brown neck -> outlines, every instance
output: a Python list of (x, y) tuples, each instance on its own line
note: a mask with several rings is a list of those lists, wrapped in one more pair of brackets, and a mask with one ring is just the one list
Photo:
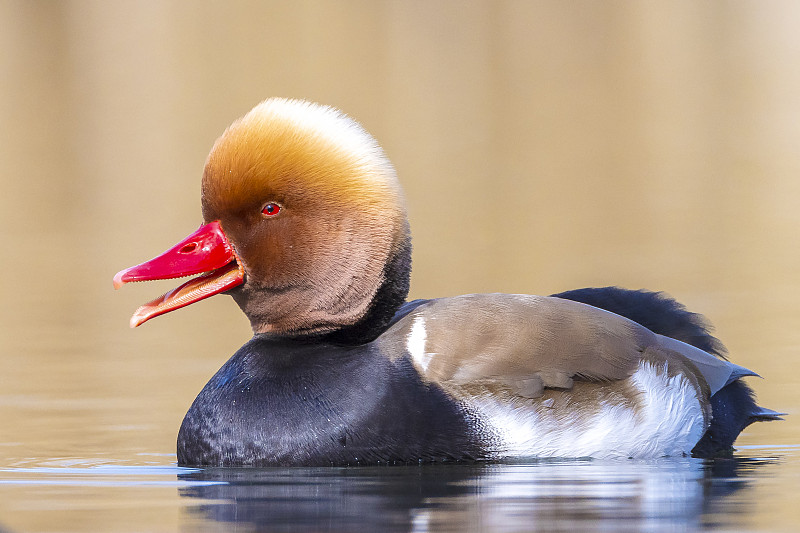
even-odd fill
[(381, 334), (397, 310), (405, 300), (409, 289), (411, 262), (411, 247), (410, 236), (407, 232), (402, 243), (397, 247), (383, 269), (379, 286), (371, 295), (363, 295), (354, 287), (349, 297), (342, 298), (334, 308), (316, 305), (319, 288), (312, 286), (295, 286), (286, 289), (241, 287), (229, 292), (250, 320), (254, 333), (278, 337), (301, 339), (345, 345), (355, 345), (369, 342)]
[(379, 336), (385, 329), (398, 309), (406, 299), (409, 290), (411, 266), (411, 252), (412, 248), (409, 235), (386, 265), (383, 272), (383, 281), (363, 318), (354, 324), (323, 335), (322, 340), (336, 344), (347, 345), (355, 345), (370, 342)]

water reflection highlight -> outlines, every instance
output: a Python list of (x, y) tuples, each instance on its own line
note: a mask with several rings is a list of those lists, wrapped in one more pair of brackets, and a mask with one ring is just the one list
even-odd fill
[(340, 468), (204, 469), (179, 475), (187, 481), (223, 484), (181, 486), (180, 496), (204, 500), (188, 509), (194, 518), (222, 523), (250, 524), (260, 531), (343, 531), (368, 530), (413, 531), (516, 531), (523, 530), (576, 531), (596, 530), (631, 531), (654, 531), (736, 525), (738, 515), (747, 512), (747, 506), (728, 504), (733, 494), (747, 486), (756, 471), (773, 467), (778, 459), (766, 457), (711, 460), (684, 458), (649, 461), (552, 461), (521, 464)]

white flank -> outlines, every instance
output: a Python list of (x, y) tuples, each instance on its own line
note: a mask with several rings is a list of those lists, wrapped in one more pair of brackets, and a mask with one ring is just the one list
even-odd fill
[(485, 436), (494, 444), (494, 458), (523, 457), (580, 457), (613, 458), (617, 457), (648, 458), (688, 454), (706, 430), (703, 412), (696, 389), (682, 374), (669, 378), (665, 366), (660, 367), (643, 361), (628, 381), (640, 392), (635, 407), (619, 404), (605, 403), (591, 413), (572, 413), (575, 406), (564, 400), (541, 402), (519, 398), (505, 399), (488, 395), (468, 400), (464, 404), (487, 424)]
[(426, 352), (426, 345), (427, 333), (425, 327), (425, 320), (422, 315), (418, 315), (414, 319), (411, 329), (407, 337), (406, 342), (407, 349), (411, 356), (413, 362), (420, 372), (424, 373), (427, 369), (433, 355), (434, 354)]

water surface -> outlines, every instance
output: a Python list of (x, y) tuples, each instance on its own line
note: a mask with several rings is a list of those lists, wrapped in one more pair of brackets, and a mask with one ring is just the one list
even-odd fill
[(47, 464), (23, 464), (0, 469), (0, 498), (9, 519), (5, 526), (21, 525), (25, 531), (166, 531), (176, 529), (195, 531), (602, 531), (760, 530), (793, 531), (794, 524), (781, 522), (780, 514), (765, 522), (754, 523), (754, 516), (793, 504), (793, 495), (780, 492), (780, 485), (795, 483), (800, 475), (800, 446), (745, 446), (734, 458), (711, 460), (673, 458), (645, 461), (550, 460), (502, 464), (329, 468), (195, 469), (175, 467), (170, 456), (141, 458), (139, 466), (63, 459)]

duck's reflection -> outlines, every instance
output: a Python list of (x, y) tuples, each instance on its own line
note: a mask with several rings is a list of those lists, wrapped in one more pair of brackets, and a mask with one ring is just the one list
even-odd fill
[(728, 459), (711, 461), (683, 458), (652, 461), (567, 461), (493, 465), (461, 465), (398, 467), (321, 468), (209, 469), (182, 474), (182, 480), (199, 482), (180, 489), (183, 497), (203, 499), (203, 503), (190, 507), (192, 518), (253, 525), (260, 531), (428, 531), (528, 531), (532, 530), (577, 531), (604, 529), (614, 531), (665, 530), (737, 524), (737, 515), (747, 510), (726, 501), (731, 494), (747, 486), (748, 479), (739, 475), (775, 462), (771, 459)]

